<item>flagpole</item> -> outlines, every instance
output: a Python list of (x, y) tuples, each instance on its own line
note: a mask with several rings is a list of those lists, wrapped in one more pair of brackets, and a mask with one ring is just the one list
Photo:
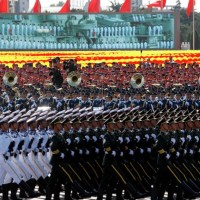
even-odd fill
[(130, 0), (130, 5), (131, 3), (130, 7), (131, 6), (130, 10), (132, 14), (132, 0)]
[(194, 5), (194, 1), (196, 0), (193, 0), (193, 50), (195, 50), (195, 16)]

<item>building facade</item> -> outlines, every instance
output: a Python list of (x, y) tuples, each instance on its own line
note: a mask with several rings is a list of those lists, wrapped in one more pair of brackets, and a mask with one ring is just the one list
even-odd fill
[(139, 9), (142, 5), (143, 1), (142, 3), (142, 0), (132, 0), (132, 10), (135, 11)]
[(24, 13), (28, 12), (29, 8), (29, 0), (16, 0), (18, 1), (14, 0), (13, 2), (14, 4), (15, 12), (18, 13)]

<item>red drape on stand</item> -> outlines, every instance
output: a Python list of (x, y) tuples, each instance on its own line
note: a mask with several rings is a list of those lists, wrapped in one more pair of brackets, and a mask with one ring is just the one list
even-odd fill
[(65, 4), (63, 6), (59, 12), (60, 13), (69, 13), (70, 11), (70, 0), (67, 0)]
[(121, 7), (119, 11), (120, 12), (131, 12), (131, 8), (132, 4), (131, 6), (131, 0), (125, 0), (125, 1)]
[(158, 7), (162, 9), (166, 6), (166, 0), (159, 0), (151, 4), (147, 5), (148, 7), (149, 8)]
[(34, 13), (41, 13), (41, 5), (40, 0), (36, 0), (35, 4), (32, 11)]
[(9, 4), (8, 0), (0, 0), (0, 13), (8, 13), (9, 9)]
[(187, 10), (186, 8), (186, 13), (189, 18), (190, 15), (192, 11), (193, 13), (195, 2), (195, 0), (189, 0)]
[(88, 7), (88, 12), (92, 13), (96, 13), (100, 12), (100, 0), (91, 0)]

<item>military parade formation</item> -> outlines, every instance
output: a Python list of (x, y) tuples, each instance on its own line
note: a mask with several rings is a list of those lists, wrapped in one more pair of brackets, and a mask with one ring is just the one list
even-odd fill
[[(66, 200), (86, 198), (96, 196), (98, 200), (102, 200), (104, 194), (108, 200), (116, 193), (116, 200), (129, 199), (136, 199), (149, 197), (153, 200), (162, 200), (166, 191), (169, 199), (194, 199), (200, 197), (200, 162), (199, 158), (200, 150), (199, 132), (200, 128), (200, 113), (198, 109), (200, 105), (198, 88), (188, 86), (182, 87), (178, 86), (172, 89), (173, 93), (166, 95), (163, 88), (155, 88), (145, 93), (143, 88), (134, 89), (134, 93), (127, 91), (116, 96), (116, 88), (108, 88), (103, 92), (89, 88), (80, 93), (75, 86), (71, 91), (67, 99), (62, 89), (51, 86), (37, 91), (34, 86), (29, 85), (19, 90), (6, 86), (5, 90), (1, 95), (0, 136), (0, 182), (3, 200), (11, 199), (16, 200), (23, 198), (33, 198), (46, 194), (46, 200), (59, 199), (60, 192), (64, 190)], [(88, 94), (93, 93), (93, 98)], [(15, 195), (20, 190), (19, 196)], [(36, 185), (39, 188), (37, 192)]]

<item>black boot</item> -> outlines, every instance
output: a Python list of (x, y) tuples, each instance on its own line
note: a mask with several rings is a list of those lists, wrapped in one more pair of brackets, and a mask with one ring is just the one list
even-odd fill
[(2, 189), (3, 195), (2, 200), (9, 200), (8, 193), (10, 188), (10, 184), (4, 184), (3, 186), (2, 184)]
[(52, 198), (52, 190), (47, 188), (46, 195), (46, 199), (44, 200), (51, 200)]
[(132, 198), (143, 198), (147, 196), (147, 194), (145, 193), (141, 193), (136, 191), (136, 190), (130, 182), (127, 182), (126, 187), (126, 188), (130, 193), (132, 196)]
[(41, 176), (37, 181), (39, 186), (39, 192), (42, 194), (46, 194), (46, 190), (47, 182), (45, 180), (45, 178), (44, 180)]
[(38, 197), (41, 195), (38, 193), (33, 191), (27, 183), (23, 181), (22, 180), (19, 184), (19, 187), (23, 190), (24, 190), (25, 197), (23, 198), (33, 198)]
[[(83, 189), (77, 181), (74, 181), (72, 187), (73, 191), (74, 191), (72, 194), (72, 196), (74, 192), (75, 197), (76, 195), (77, 197), (77, 191), (80, 195), (79, 198), (87, 198), (91, 196), (91, 193)], [(75, 198), (74, 196), (73, 198)]]
[(184, 191), (185, 189), (188, 198), (194, 198), (199, 197), (200, 193), (196, 192), (192, 189), (183, 181), (184, 182), (180, 182), (182, 183), (180, 184), (183, 189)]
[(21, 198), (17, 197), (16, 193), (17, 195), (18, 185), (16, 183), (12, 183), (11, 186), (11, 195), (10, 199), (13, 200), (21, 200)]

